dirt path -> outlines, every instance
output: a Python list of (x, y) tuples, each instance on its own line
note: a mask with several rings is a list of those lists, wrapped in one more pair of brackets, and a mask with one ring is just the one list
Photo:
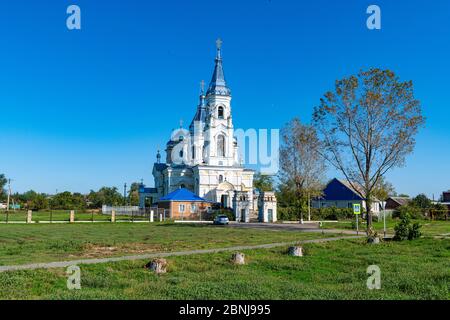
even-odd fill
[(193, 250), (177, 252), (167, 252), (147, 254), (103, 258), (74, 260), (70, 261), (64, 261), (44, 263), (39, 263), (20, 265), (4, 266), (0, 266), (0, 272), (24, 270), (44, 269), (53, 268), (65, 268), (73, 265), (86, 264), (93, 264), (114, 262), (139, 260), (173, 256), (178, 256), (213, 253), (232, 251), (258, 249), (262, 249), (286, 246), (295, 244), (316, 243), (341, 240), (344, 239), (351, 239), (360, 238), (364, 236), (345, 236), (343, 237), (339, 237), (316, 239), (293, 242), (287, 242), (266, 244), (246, 246), (236, 246), (232, 247), (211, 249)]

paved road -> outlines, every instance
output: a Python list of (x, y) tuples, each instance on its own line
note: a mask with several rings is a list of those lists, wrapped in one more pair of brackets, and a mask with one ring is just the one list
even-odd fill
[(360, 238), (363, 236), (346, 236), (344, 237), (339, 237), (318, 239), (306, 240), (294, 242), (287, 242), (266, 244), (247, 246), (236, 246), (232, 247), (211, 249), (195, 250), (176, 252), (167, 252), (157, 253), (138, 255), (115, 257), (92, 259), (84, 259), (68, 261), (64, 261), (44, 263), (39, 263), (22, 265), (4, 266), (0, 266), (0, 272), (11, 271), (40, 269), (57, 268), (64, 268), (75, 265), (86, 264), (93, 264), (113, 262), (124, 261), (128, 261), (149, 259), (173, 256), (180, 256), (198, 254), (202, 254), (233, 251), (280, 247), (296, 244), (316, 243), (341, 240), (344, 239), (351, 239)]

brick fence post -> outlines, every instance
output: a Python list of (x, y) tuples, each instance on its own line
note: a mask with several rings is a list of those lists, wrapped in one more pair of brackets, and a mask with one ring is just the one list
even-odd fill
[(75, 212), (76, 211), (72, 210), (70, 212), (70, 223), (74, 223), (75, 221)]
[(115, 210), (112, 210), (111, 213), (111, 222), (113, 222), (113, 224), (116, 220), (116, 214)]

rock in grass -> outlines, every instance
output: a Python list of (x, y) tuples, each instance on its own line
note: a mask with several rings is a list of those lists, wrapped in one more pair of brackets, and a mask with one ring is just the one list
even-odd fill
[(233, 254), (231, 259), (234, 264), (239, 265), (244, 265), (245, 263), (245, 255), (242, 253), (241, 253), (238, 252)]
[(378, 237), (368, 237), (367, 242), (370, 244), (379, 244), (380, 242), (380, 238)]
[(145, 267), (150, 270), (155, 272), (156, 274), (160, 274), (168, 272), (167, 271), (167, 266), (168, 264), (166, 260), (162, 258), (156, 258), (158, 259), (154, 259), (148, 263)]
[(288, 255), (293, 256), (302, 257), (303, 255), (303, 248), (299, 246), (290, 246), (288, 250)]

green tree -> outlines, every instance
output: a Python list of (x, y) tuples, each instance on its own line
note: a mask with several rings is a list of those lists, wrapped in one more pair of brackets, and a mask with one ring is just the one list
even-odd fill
[(256, 172), (255, 176), (254, 174), (253, 186), (261, 191), (273, 191), (274, 189), (274, 181), (272, 176), (268, 175), (261, 174), (260, 172)]
[(380, 180), (390, 169), (404, 165), (406, 156), (413, 152), (415, 144), (415, 137), (425, 122), (419, 102), (414, 96), (412, 81), (402, 82), (392, 71), (373, 68), (366, 71), (361, 71), (356, 75), (336, 81), (334, 90), (326, 93), (322, 99), (320, 105), (314, 109), (313, 122), (323, 143), (320, 149), (321, 154), (329, 163), (343, 174), (348, 182), (367, 203), (367, 232), (372, 230), (372, 210), (371, 206), (374, 200), (374, 192)]
[(6, 196), (6, 194), (5, 187), (7, 183), (7, 179), (4, 174), (0, 174), (0, 200), (3, 200)]
[[(291, 205), (297, 208), (301, 220), (303, 220), (303, 212), (308, 212), (308, 219), (310, 219), (310, 198), (321, 195), (323, 187), (322, 181), (325, 170), (325, 164), (319, 153), (320, 143), (315, 128), (309, 125), (302, 124), (299, 118), (294, 118), (283, 127), (281, 131), (280, 162), (280, 170), (279, 175), (281, 183), (284, 186), (278, 191), (283, 192), (288, 191), (290, 195), (285, 199), (291, 199)], [(291, 197), (292, 193), (294, 193), (295, 197)]]
[(374, 189), (373, 193), (376, 198), (382, 201), (386, 200), (390, 197), (396, 196), (396, 192), (394, 186), (383, 177), (380, 177), (380, 178), (377, 184)]
[(432, 201), (424, 194), (420, 194), (418, 195), (412, 199), (411, 204), (416, 207), (424, 210), (429, 209), (432, 207)]
[(36, 194), (28, 201), (27, 205), (28, 209), (36, 211), (44, 210), (49, 208), (49, 202), (46, 195), (44, 194)]
[(100, 208), (104, 205), (114, 206), (118, 206), (123, 204), (123, 196), (119, 193), (116, 187), (109, 188), (111, 187), (102, 187), (96, 192), (91, 190), (90, 194), (87, 197), (91, 208)]
[(131, 206), (138, 206), (139, 204), (139, 191), (140, 183), (136, 182), (132, 183), (128, 192), (129, 202)]

